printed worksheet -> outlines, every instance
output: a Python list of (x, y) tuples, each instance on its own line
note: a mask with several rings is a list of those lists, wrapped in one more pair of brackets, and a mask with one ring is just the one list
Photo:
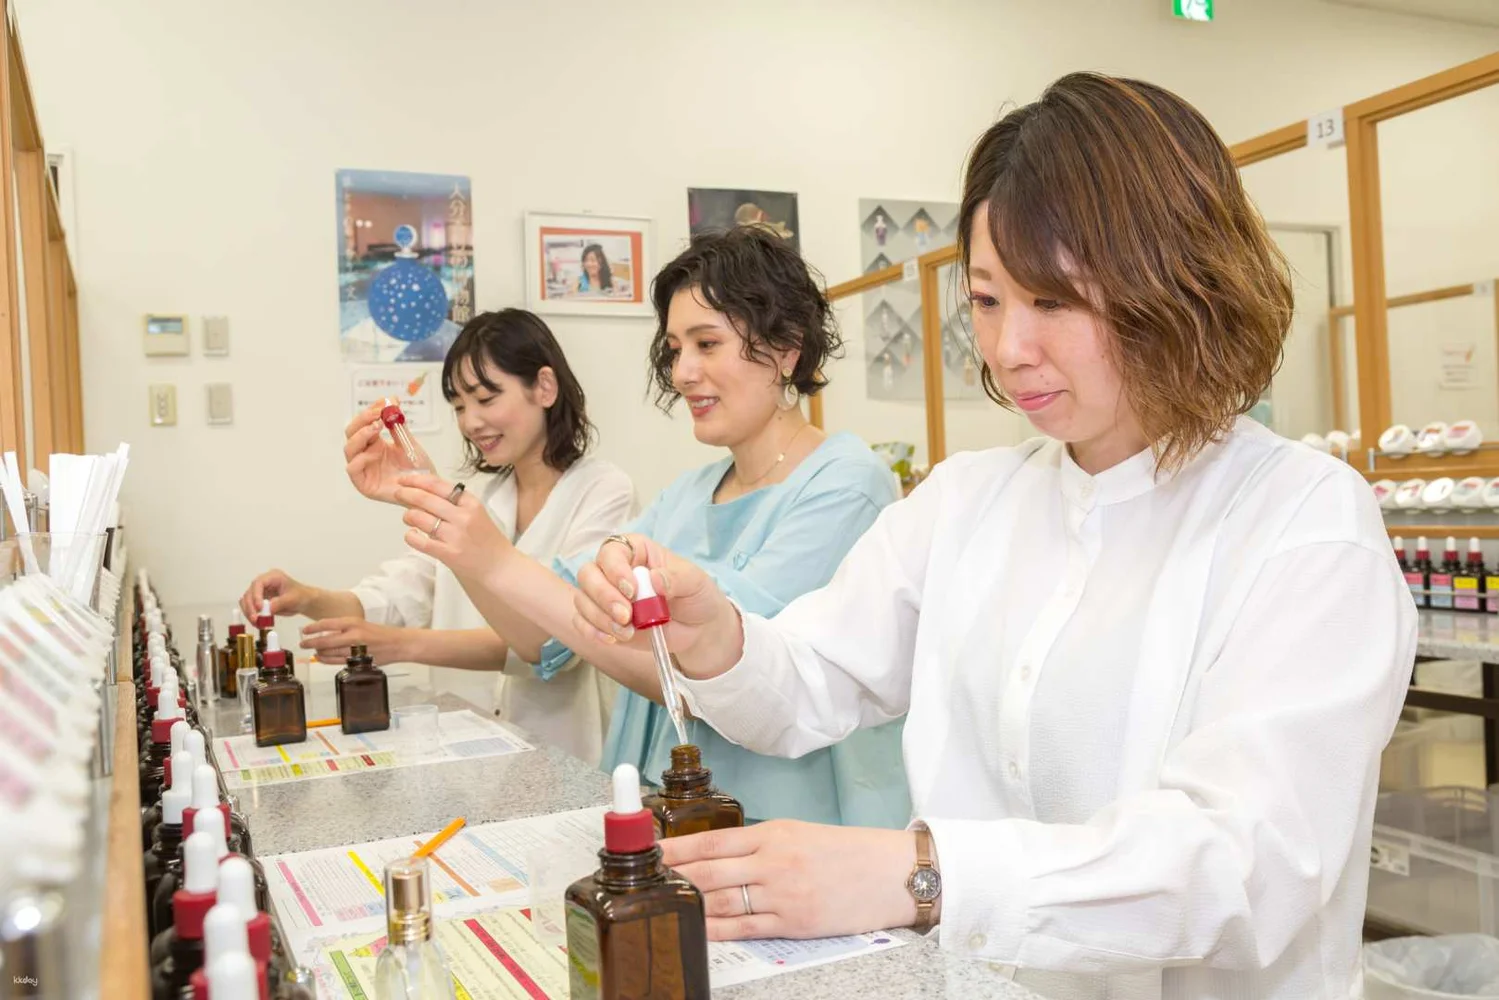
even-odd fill
[[(559, 1000), (568, 996), (568, 966), (565, 946), (541, 944), (533, 932), (528, 910), (507, 908), (439, 921), (436, 934), (453, 976), (456, 996), (482, 1000)], [(715, 990), (793, 971), (888, 950), (905, 943), (889, 934), (872, 933), (808, 941), (771, 940), (736, 943), (710, 942), (709, 947), (710, 983)], [(379, 954), (387, 942), (379, 931), (333, 941), (320, 950), (313, 966), (322, 998), (362, 1000), (375, 996), (374, 977)]]
[(484, 718), (469, 710), (439, 713), (438, 720), (440, 747), (434, 754), (414, 754), (393, 730), (346, 735), (336, 725), (311, 729), (302, 743), (257, 748), (253, 735), (245, 734), (213, 739), (213, 751), (230, 791), (250, 786), (341, 775), (359, 771), (509, 754), (535, 749), (529, 743), (494, 720)]
[[(466, 827), (430, 855), (434, 912), (441, 918), (503, 906), (529, 906), (532, 863), (561, 855), (588, 860), (602, 846), (603, 806), (562, 813)], [(322, 940), (381, 929), (384, 922), (383, 870), (389, 862), (406, 857), (437, 833), (433, 831), (413, 836), (263, 858), (271, 898), (286, 938), (301, 961), (308, 961)], [(558, 899), (568, 883), (591, 868), (554, 877)]]

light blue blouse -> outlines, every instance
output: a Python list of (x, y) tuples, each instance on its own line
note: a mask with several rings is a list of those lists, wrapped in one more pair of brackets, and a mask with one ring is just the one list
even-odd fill
[[(644, 534), (704, 568), (742, 609), (771, 617), (795, 598), (827, 583), (852, 544), (871, 526), (882, 508), (898, 498), (898, 487), (888, 467), (855, 434), (841, 433), (830, 436), (782, 482), (717, 505), (711, 498), (732, 464), (729, 458), (681, 476), (625, 531)], [(717, 786), (738, 799), (751, 819), (792, 818), (821, 823), (902, 828), (908, 823), (911, 811), (901, 753), (902, 720), (855, 732), (842, 743), (794, 760), (757, 755), (725, 740), (703, 721), (689, 721), (689, 736), (700, 748)], [(603, 751), (602, 767), (607, 770), (626, 762), (637, 765), (643, 778), (654, 783), (667, 767), (676, 734), (664, 706), (621, 688)], [(538, 676), (553, 677), (573, 655), (555, 639), (545, 645)], [(574, 584), (577, 570), (595, 555), (591, 552), (554, 562), (555, 571)]]

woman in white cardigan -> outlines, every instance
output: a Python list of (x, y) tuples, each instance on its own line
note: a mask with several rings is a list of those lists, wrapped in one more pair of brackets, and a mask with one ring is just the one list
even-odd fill
[(1369, 487), (1348, 465), (1276, 436), (1242, 416), (1260, 398), (1278, 364), (1293, 305), (1286, 266), (1244, 192), (1229, 153), (1203, 117), (1173, 94), (1140, 82), (1076, 73), (982, 135), (967, 164), (960, 245), (986, 387), (997, 402), (1024, 411), (1042, 437), (1020, 446), (949, 457), (907, 501), (891, 506), (849, 553), (833, 581), (768, 620), (735, 609), (698, 568), (641, 537), (606, 546), (580, 574), (579, 614), (591, 627), (629, 642), (630, 566), (649, 565), (673, 612), (666, 639), (679, 661), (688, 708), (728, 738), (758, 752), (795, 756), (908, 712), (903, 753), (915, 811), (909, 831), (852, 830), (780, 822), (664, 842), (665, 858), (704, 889), (711, 937), (815, 936), (907, 925), (938, 928), (943, 948), (993, 963), (1055, 997), (1300, 998), (1361, 996), (1360, 940), (1379, 759), (1399, 712), (1415, 649), (1415, 615)]
[[(506, 537), (525, 553), (544, 560), (592, 549), (635, 515), (635, 497), (630, 479), (614, 465), (586, 454), (592, 435), (582, 390), (553, 334), (539, 317), (517, 308), (478, 315), (463, 328), (446, 357), (442, 375), (443, 393), (455, 409), (473, 487)], [(586, 761), (598, 762), (617, 687), (612, 680), (577, 658), (552, 682), (541, 682), (488, 625), (450, 571), (428, 556), (412, 553), (389, 561), (349, 590), (328, 590), (304, 584), (275, 569), (255, 579), (240, 601), (249, 616), (268, 597), (274, 614), (310, 616), (302, 644), (325, 662), (342, 662), (352, 644), (366, 645), (378, 664), (408, 662), (433, 666), (433, 687), (457, 694)], [(345, 449), (351, 481), (366, 497), (393, 503), (388, 484), (405, 463), (398, 448), (382, 433), (378, 405), (355, 417)]]

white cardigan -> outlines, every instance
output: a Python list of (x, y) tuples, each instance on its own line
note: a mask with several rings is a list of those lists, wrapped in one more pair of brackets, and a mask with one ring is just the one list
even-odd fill
[(729, 738), (759, 752), (796, 756), (908, 711), (903, 750), (915, 811), (933, 830), (943, 880), (942, 947), (1024, 970), (1017, 978), (1055, 997), (1300, 998), (1361, 996), (1360, 945), (1379, 757), (1398, 717), (1414, 656), (1416, 615), (1368, 485), (1348, 466), (1244, 420), (1175, 476), (1156, 481), (1148, 452), (1091, 478), (1053, 441), (951, 457), (906, 501), (890, 507), (850, 552), (831, 584), (794, 602), (772, 621), (745, 614), (745, 658), (718, 679), (683, 684), (692, 710)]
[[(496, 672), (432, 668), (433, 688), (452, 692), (590, 763), (598, 763), (617, 688), (612, 680), (584, 662), (546, 682), (537, 679), (532, 667), (511, 650), (503, 664), (496, 664)], [(635, 516), (636, 503), (632, 482), (616, 465), (587, 456), (570, 467), (557, 482), (545, 504), (519, 539), (515, 539), (517, 488), (513, 477), (489, 478), (480, 492), (488, 512), (519, 550), (549, 566), (553, 558), (594, 549)], [(361, 601), (368, 621), (391, 626), (459, 630), (489, 627), (451, 571), (430, 557), (412, 553), (383, 563), (378, 574), (363, 579), (352, 590)]]

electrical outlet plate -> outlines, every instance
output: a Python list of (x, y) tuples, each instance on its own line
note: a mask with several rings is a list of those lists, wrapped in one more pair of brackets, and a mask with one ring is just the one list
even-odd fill
[(144, 317), (143, 348), (146, 356), (186, 356), (189, 352), (189, 345), (187, 317), (183, 315), (149, 314)]
[(148, 387), (148, 398), (149, 418), (152, 426), (173, 426), (177, 423), (176, 389), (174, 384), (153, 384)]
[(203, 321), (203, 356), (227, 356), (229, 352), (229, 324), (227, 316), (204, 316)]
[(232, 385), (228, 383), (211, 383), (206, 386), (208, 425), (228, 425), (233, 423), (233, 406)]

